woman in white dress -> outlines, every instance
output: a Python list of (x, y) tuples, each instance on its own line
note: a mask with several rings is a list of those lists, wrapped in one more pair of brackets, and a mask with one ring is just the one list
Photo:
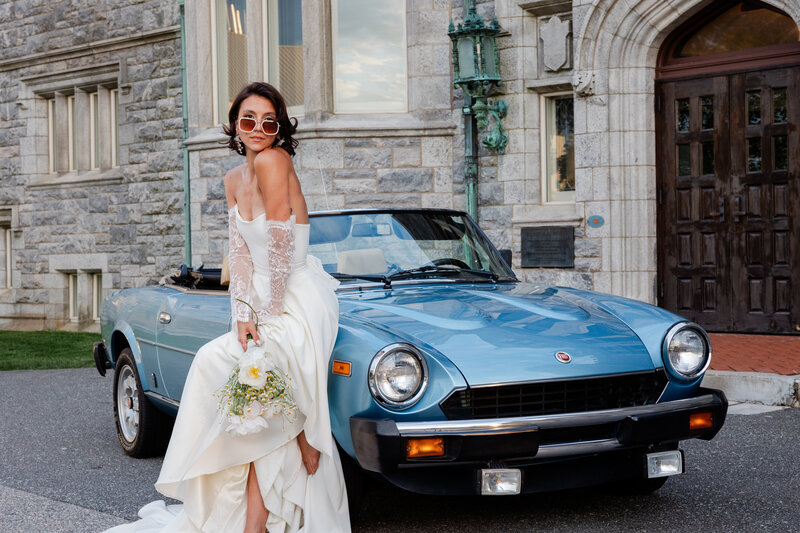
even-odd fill
[[(162, 500), (150, 503), (139, 510), (141, 520), (109, 530), (115, 532), (265, 532), (350, 532), (346, 491), (339, 457), (331, 432), (327, 398), (327, 368), (338, 328), (338, 303), (334, 291), (338, 282), (329, 276), (315, 257), (306, 255), (309, 228), (307, 207), (291, 159), (297, 142), (292, 137), (297, 125), (289, 120), (283, 98), (273, 86), (256, 82), (245, 87), (233, 102), (225, 131), (231, 138), (228, 146), (247, 158), (245, 163), (227, 172), (224, 182), (228, 206), (230, 285), (233, 330), (209, 342), (199, 349), (189, 370), (173, 432), (156, 487), (162, 494), (183, 501), (183, 505), (166, 506)], [(299, 410), (293, 423), (278, 416), (267, 419), (267, 428), (243, 435), (227, 430), (228, 418), (218, 411), (218, 398), (213, 395), (226, 383), (232, 371), (248, 348), (247, 334), (272, 357), (276, 365), (291, 378), (293, 398)], [(253, 319), (251, 308), (257, 312), (258, 328)]]

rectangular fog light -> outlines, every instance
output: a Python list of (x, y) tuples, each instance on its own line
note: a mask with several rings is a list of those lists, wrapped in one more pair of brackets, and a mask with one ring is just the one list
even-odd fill
[(517, 469), (481, 469), (481, 495), (508, 495), (519, 494), (521, 489), (521, 470)]
[(647, 477), (651, 478), (666, 477), (683, 473), (683, 456), (681, 450), (674, 450), (672, 451), (659, 452), (647, 454)]

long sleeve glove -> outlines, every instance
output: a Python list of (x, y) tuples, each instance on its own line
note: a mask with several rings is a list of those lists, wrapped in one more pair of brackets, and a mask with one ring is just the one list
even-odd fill
[(237, 301), (237, 298), (243, 300), (252, 305), (248, 295), (248, 291), (253, 271), (253, 264), (248, 246), (238, 230), (235, 211), (236, 206), (230, 209), (228, 218), (229, 226), (229, 269), (230, 275), (229, 290), (231, 298), (232, 319), (241, 322), (246, 322), (252, 319), (250, 309), (244, 303)]
[(267, 312), (270, 316), (278, 316), (282, 311), (295, 248), (295, 218), (292, 214), (286, 221), (267, 220), (267, 248), (271, 293), (270, 303)]

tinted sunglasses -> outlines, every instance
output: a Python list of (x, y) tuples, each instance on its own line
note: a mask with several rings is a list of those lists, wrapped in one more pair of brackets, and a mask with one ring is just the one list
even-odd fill
[[(253, 132), (255, 130), (258, 123), (256, 119), (251, 117), (239, 117), (237, 121), (238, 127), (240, 131), (247, 133)], [(265, 118), (261, 123), (261, 129), (265, 135), (274, 135), (278, 133), (280, 124), (276, 121), (270, 118)]]

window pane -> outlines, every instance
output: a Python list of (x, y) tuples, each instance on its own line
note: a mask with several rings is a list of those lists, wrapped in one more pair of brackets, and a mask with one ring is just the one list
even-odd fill
[(288, 107), (301, 106), (303, 102), (303, 54), (302, 15), (302, 0), (279, 0), (278, 7), (279, 28), (278, 33), (278, 62), (279, 73), (277, 85), (286, 102)]
[(96, 273), (93, 277), (93, 290), (94, 294), (93, 307), (93, 318), (99, 318), (100, 308), (102, 301), (103, 297), (102, 290), (102, 273)]
[(55, 98), (47, 99), (47, 110), (48, 132), (48, 167), (50, 173), (55, 172), (55, 162), (56, 158), (55, 149)]
[(574, 201), (575, 182), (574, 171), (574, 124), (573, 101), (572, 96), (546, 98), (547, 152), (548, 201)]
[(787, 137), (786, 135), (781, 135), (773, 137), (773, 149), (774, 159), (773, 170), (786, 170), (788, 166)]
[(747, 91), (747, 108), (748, 124), (755, 125), (760, 124), (761, 120), (761, 95), (760, 90)]
[(781, 88), (779, 89), (775, 89), (773, 93), (773, 123), (782, 123), (786, 122), (787, 118), (786, 89), (787, 88)]
[(89, 125), (90, 129), (89, 134), (89, 143), (88, 148), (90, 152), (90, 169), (94, 169), (98, 168), (98, 138), (97, 133), (98, 107), (97, 109), (98, 99), (97, 91), (89, 94)]
[(748, 171), (753, 172), (757, 172), (761, 170), (761, 137), (755, 137), (753, 138), (748, 138)]
[(792, 19), (761, 4), (750, 2), (740, 2), (714, 19), (687, 40), (676, 52), (676, 57), (687, 57), (755, 48), (762, 46), (796, 42), (800, 39), (800, 33), (797, 26)]
[(701, 98), (701, 129), (714, 129), (714, 123), (713, 96), (706, 96)]
[(12, 284), (12, 251), (11, 228), (6, 227), (4, 231), (5, 251), (5, 284), (6, 288), (11, 288)]
[(67, 108), (68, 136), (67, 140), (68, 144), (69, 164), (68, 168), (70, 171), (75, 170), (75, 122), (74, 124), (75, 116), (75, 99), (74, 95), (67, 96)]
[(118, 89), (114, 89), (110, 91), (110, 104), (111, 108), (110, 112), (111, 120), (111, 166), (115, 168), (118, 164), (118, 153), (119, 149), (118, 134)]
[(73, 319), (77, 319), (78, 300), (77, 279), (77, 274), (69, 274), (69, 318)]
[(677, 127), (677, 131), (682, 132), (689, 131), (690, 125), (689, 99), (687, 98), (676, 100)]
[(714, 141), (702, 142), (702, 174), (714, 174), (715, 170), (715, 166)]
[(336, 112), (404, 112), (407, 108), (406, 39), (405, 0), (387, 0), (379, 2), (372, 0), (335, 0), (333, 4), (334, 74), (334, 106)]
[(677, 157), (678, 165), (677, 163), (678, 176), (687, 176), (691, 174), (690, 151), (690, 144), (677, 144)]
[(227, 123), (228, 111), (236, 94), (247, 84), (248, 79), (247, 75), (246, 14), (246, 0), (216, 0), (216, 23), (218, 98), (219, 118), (223, 123)]

